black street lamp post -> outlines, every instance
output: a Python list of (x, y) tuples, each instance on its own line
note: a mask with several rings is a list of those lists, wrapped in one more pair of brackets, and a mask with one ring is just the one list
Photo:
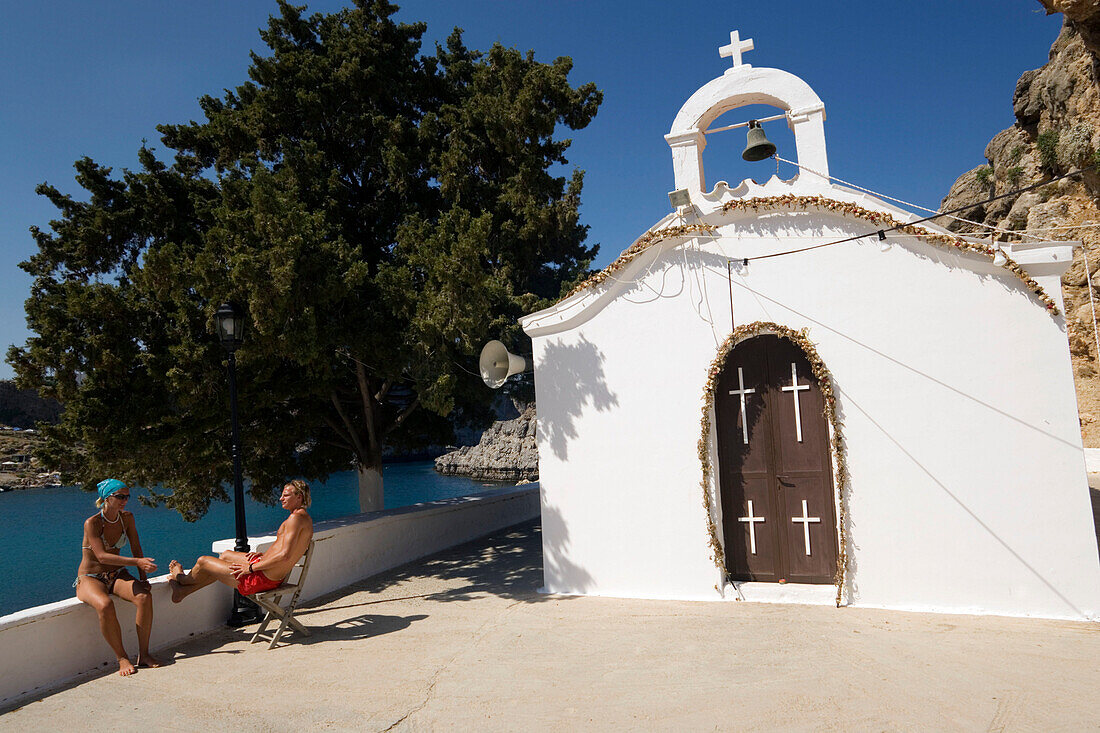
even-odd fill
[[(228, 372), (230, 396), (231, 422), (231, 452), (233, 464), (234, 482), (235, 525), (236, 537), (234, 549), (238, 552), (249, 552), (245, 517), (235, 369), (235, 352), (242, 342), (242, 334), (244, 323), (243, 315), (230, 303), (225, 303), (219, 307), (216, 314), (219, 339), (221, 344), (228, 354)], [(258, 608), (235, 590), (233, 610), (228, 621), (229, 626), (239, 627), (258, 620)]]

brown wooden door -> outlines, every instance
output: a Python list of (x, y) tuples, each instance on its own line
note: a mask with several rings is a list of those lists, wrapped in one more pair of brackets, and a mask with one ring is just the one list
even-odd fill
[(734, 347), (718, 380), (715, 401), (719, 478), (727, 567), (733, 579), (778, 582), (831, 583), (835, 570), (837, 549), (834, 499), (826, 422), (823, 415), (823, 396), (804, 353), (790, 341), (771, 335), (752, 338)]

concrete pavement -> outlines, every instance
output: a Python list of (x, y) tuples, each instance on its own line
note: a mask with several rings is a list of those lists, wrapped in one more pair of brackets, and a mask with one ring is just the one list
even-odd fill
[(700, 603), (541, 596), (541, 552), (537, 525), (529, 523), (350, 587), (308, 605), (298, 617), (314, 631), (275, 650), (248, 644), (246, 631), (220, 630), (162, 654), (172, 664), (125, 679), (113, 674), (93, 675), (0, 717), (0, 730), (242, 730), (633, 730), (1100, 730), (1100, 625), (1027, 619), (921, 614), (864, 609), (737, 603)]

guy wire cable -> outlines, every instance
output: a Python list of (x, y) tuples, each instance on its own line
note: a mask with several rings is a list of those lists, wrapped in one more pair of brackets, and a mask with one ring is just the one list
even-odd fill
[(858, 240), (872, 235), (877, 232), (882, 234), (925, 222), (1012, 196), (1017, 196), (1023, 193), (1040, 188), (1069, 177), (1081, 174), (1096, 167), (1097, 163), (1093, 165), (1020, 189), (996, 196), (978, 203), (970, 204), (926, 217), (887, 228), (875, 230), (867, 233), (798, 249), (745, 258), (749, 261), (787, 255)]

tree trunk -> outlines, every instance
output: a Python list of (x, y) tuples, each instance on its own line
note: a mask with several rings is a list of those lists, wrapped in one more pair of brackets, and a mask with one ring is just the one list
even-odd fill
[(359, 503), (361, 512), (381, 511), (384, 507), (383, 498), (383, 480), (381, 463), (375, 468), (358, 468)]

